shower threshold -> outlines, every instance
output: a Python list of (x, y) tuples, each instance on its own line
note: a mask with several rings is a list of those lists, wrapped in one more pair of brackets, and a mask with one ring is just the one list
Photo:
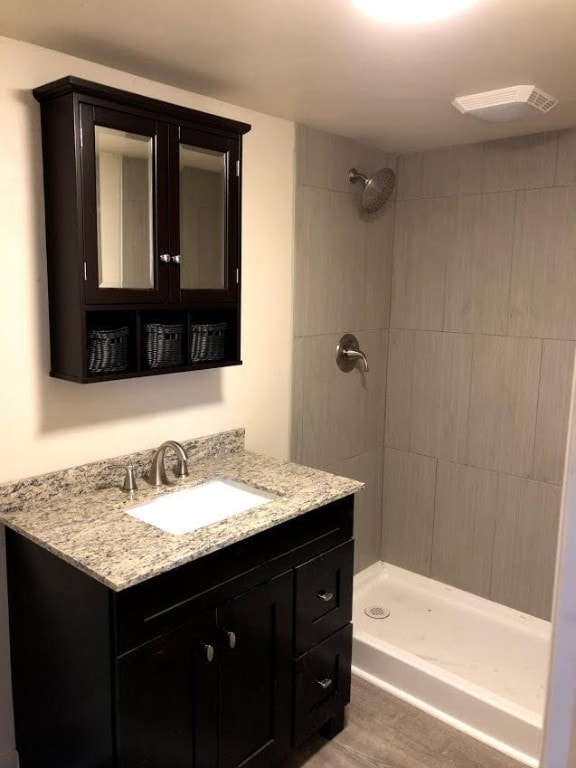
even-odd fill
[[(353, 672), (358, 675), (529, 766), (538, 766), (542, 737), (551, 632), (551, 623), (386, 563), (377, 563), (356, 575), (354, 583), (354, 620)], [(365, 613), (366, 608), (380, 606), (391, 614), (384, 620), (376, 620)]]

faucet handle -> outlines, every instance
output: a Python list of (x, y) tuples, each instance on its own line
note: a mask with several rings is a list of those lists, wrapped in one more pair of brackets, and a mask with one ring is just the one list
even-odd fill
[(360, 349), (358, 340), (353, 334), (344, 334), (341, 338), (336, 348), (336, 362), (340, 370), (347, 373), (353, 370), (356, 366), (360, 361), (363, 372), (367, 373), (369, 369), (368, 362), (365, 354)]
[(125, 475), (124, 482), (122, 488), (125, 492), (132, 492), (138, 489), (135, 476), (134, 467), (133, 463), (129, 463), (125, 465), (121, 464), (111, 465), (111, 468), (119, 468), (124, 469), (126, 473)]

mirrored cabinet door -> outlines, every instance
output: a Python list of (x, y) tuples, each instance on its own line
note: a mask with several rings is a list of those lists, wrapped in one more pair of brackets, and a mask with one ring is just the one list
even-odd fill
[(181, 127), (174, 127), (170, 147), (172, 170), (177, 172), (178, 183), (172, 185), (171, 216), (171, 244), (176, 257), (176, 266), (178, 270), (178, 284), (173, 283), (176, 295), (172, 295), (173, 300), (196, 301), (235, 300), (237, 293), (238, 244), (238, 186), (237, 173), (238, 145), (235, 141)]
[(154, 121), (107, 110), (82, 105), (82, 133), (84, 194), (86, 282), (87, 301), (97, 303), (113, 303), (129, 301), (154, 302), (167, 300), (170, 258), (168, 236), (167, 215), (158, 205), (158, 201), (167, 197), (167, 127)]
[(154, 154), (153, 137), (130, 133), (107, 127), (95, 125), (96, 203), (98, 238), (98, 288), (106, 288), (151, 290), (154, 286), (155, 277), (154, 264), (154, 236), (153, 213)]
[(185, 290), (209, 289), (222, 290), (225, 286), (226, 167), (227, 158), (225, 153), (198, 148), (180, 143), (179, 152), (180, 235), (180, 287)]

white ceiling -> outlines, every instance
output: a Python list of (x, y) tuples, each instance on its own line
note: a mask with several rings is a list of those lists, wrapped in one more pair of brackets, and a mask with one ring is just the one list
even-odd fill
[[(0, 9), (0, 34), (38, 44), (253, 109), (311, 125), (394, 151), (469, 142), (576, 125), (576, 0), (483, 0), (458, 17), (416, 27), (389, 27), (365, 17), (347, 0), (97, 0), (3, 0)], [(562, 101), (552, 112), (507, 125), (488, 125), (458, 114), (449, 103), (455, 96), (518, 84), (535, 84)]]

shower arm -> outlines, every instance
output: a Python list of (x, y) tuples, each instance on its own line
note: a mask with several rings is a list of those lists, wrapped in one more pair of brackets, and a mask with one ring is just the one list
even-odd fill
[(361, 182), (365, 187), (369, 180), (366, 175), (359, 172), (354, 168), (349, 170), (348, 178), (351, 184), (357, 183)]

